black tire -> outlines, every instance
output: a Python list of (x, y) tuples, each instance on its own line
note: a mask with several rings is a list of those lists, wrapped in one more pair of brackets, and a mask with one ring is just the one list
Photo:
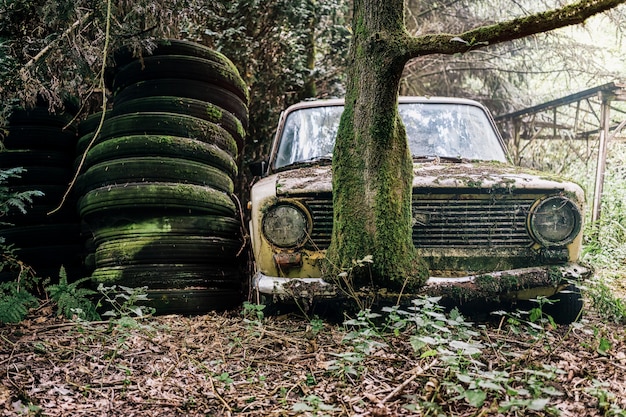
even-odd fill
[(224, 193), (209, 187), (189, 184), (165, 183), (130, 183), (130, 184), (106, 186), (90, 191), (80, 198), (78, 203), (80, 216), (89, 223), (90, 219), (121, 212), (128, 213), (148, 213), (156, 215), (183, 213), (190, 214), (209, 214), (229, 216), (234, 217), (236, 209), (231, 199)]
[(117, 93), (128, 86), (142, 81), (178, 78), (204, 82), (220, 86), (232, 92), (245, 103), (249, 101), (247, 87), (234, 67), (202, 58), (182, 55), (163, 55), (159, 56), (147, 56), (140, 60), (134, 60), (118, 70), (113, 81), (112, 90)]
[(139, 98), (127, 101), (115, 106), (112, 111), (112, 116), (138, 112), (163, 112), (189, 115), (195, 117), (214, 123), (223, 128), (232, 135), (237, 142), (240, 149), (242, 148), (245, 135), (245, 131), (240, 121), (231, 113), (211, 103), (190, 98), (169, 96), (154, 96), (150, 97)]
[(241, 290), (235, 289), (220, 289), (210, 288), (206, 289), (198, 288), (186, 288), (184, 289), (154, 290), (148, 289), (147, 293), (150, 300), (149, 305), (156, 309), (156, 314), (162, 315), (169, 314), (193, 315), (204, 314), (211, 311), (222, 311), (234, 308), (240, 304), (242, 300)]
[(46, 166), (24, 166), (24, 171), (21, 173), (19, 178), (15, 177), (9, 178), (7, 182), (11, 187), (16, 186), (23, 186), (35, 184), (40, 185), (57, 185), (68, 184), (72, 176), (72, 173), (68, 167)]
[[(110, 138), (137, 135), (169, 135), (194, 139), (213, 144), (222, 149), (235, 158), (238, 152), (235, 140), (226, 130), (215, 124), (192, 116), (170, 113), (153, 113), (143, 112), (116, 116), (107, 120), (92, 146), (101, 143)], [(94, 135), (88, 134), (80, 138), (76, 147), (78, 155), (83, 155)]]
[(55, 127), (60, 129), (70, 125), (73, 120), (73, 116), (68, 113), (50, 113), (48, 107), (35, 107), (30, 109), (20, 108), (13, 109), (8, 119), (9, 126), (38, 126)]
[[(35, 190), (40, 191), (45, 195), (33, 197), (33, 202), (26, 204), (26, 214), (22, 214), (18, 209), (11, 210), (8, 215), (2, 218), (2, 221), (16, 225), (72, 222), (78, 218), (75, 206), (75, 196), (71, 192), (65, 203), (60, 210), (50, 215), (47, 214), (59, 205), (67, 189), (67, 184), (30, 184), (12, 187), (10, 188), (15, 192), (21, 192)], [(73, 219), (70, 221), (65, 221), (68, 219)]]
[(5, 168), (31, 166), (62, 167), (69, 167), (71, 163), (71, 158), (68, 152), (23, 149), (13, 149), (0, 151), (0, 167)]
[(4, 237), (7, 243), (14, 244), (18, 247), (23, 248), (58, 245), (77, 244), (80, 242), (80, 228), (78, 223), (60, 224), (42, 224), (16, 227), (12, 227), (0, 230), (0, 236)]
[(208, 263), (212, 265), (234, 263), (235, 256), (242, 244), (237, 240), (206, 236), (171, 236), (166, 234), (161, 236), (137, 237), (128, 237), (110, 240), (101, 243), (96, 249), (95, 258), (97, 268), (121, 265), (151, 264), (159, 262), (168, 263)]
[(248, 109), (247, 104), (227, 89), (206, 82), (176, 78), (153, 80), (144, 81), (133, 84), (126, 87), (115, 95), (113, 101), (113, 109), (129, 101), (141, 98), (153, 97), (172, 96), (193, 99), (213, 104), (231, 113), (240, 121), (245, 129), (248, 125)]
[(77, 182), (77, 191), (82, 193), (97, 188), (109, 185), (129, 183), (154, 182), (163, 182), (193, 184), (208, 186), (227, 193), (232, 193), (234, 189), (233, 181), (227, 174), (216, 168), (197, 162), (178, 158), (156, 157), (138, 157), (136, 158), (122, 158), (103, 162), (92, 166), (83, 174), (79, 178)]
[(119, 220), (111, 219), (109, 223), (93, 229), (94, 244), (99, 244), (112, 239), (139, 237), (156, 237), (165, 235), (182, 237), (193, 235), (221, 237), (232, 239), (240, 239), (240, 223), (233, 218), (220, 216), (193, 216), (186, 215), (182, 216), (174, 216), (152, 217), (130, 221), (124, 218)]
[(133, 135), (123, 137), (113, 138), (93, 146), (86, 156), (83, 172), (88, 168), (98, 163), (115, 159), (122, 158), (146, 156), (179, 158), (211, 165), (225, 172), (233, 179), (237, 176), (237, 165), (233, 157), (215, 145), (184, 137), (161, 135)]
[(3, 142), (6, 149), (42, 149), (68, 151), (73, 149), (77, 141), (76, 132), (72, 130), (61, 130), (60, 128), (43, 126), (9, 126), (7, 135)]
[(563, 291), (556, 294), (549, 299), (557, 301), (544, 307), (544, 312), (550, 315), (557, 324), (569, 324), (580, 319), (582, 315), (583, 305), (584, 305), (580, 289), (573, 284), (569, 284)]

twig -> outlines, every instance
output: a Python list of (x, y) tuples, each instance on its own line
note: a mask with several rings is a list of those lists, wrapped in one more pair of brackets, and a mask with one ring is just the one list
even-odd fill
[(211, 385), (211, 388), (216, 397), (217, 397), (227, 410), (232, 413), (232, 409), (229, 405), (219, 394), (215, 388), (215, 386), (213, 382), (213, 377), (209, 375), (208, 378), (209, 381)]
[(103, 50), (103, 57), (99, 83), (102, 91), (102, 115), (98, 126), (93, 137), (84, 152), (78, 167), (77, 168), (74, 176), (68, 186), (58, 206), (46, 214), (50, 215), (60, 210), (65, 202), (75, 184), (80, 172), (83, 167), (87, 154), (93, 145), (102, 128), (106, 114), (107, 100), (105, 91), (106, 91), (104, 80), (105, 71), (110, 38), (111, 14), (112, 0), (107, 0), (107, 9), (105, 35), (105, 42)]
[(68, 35), (73, 29), (81, 24), (87, 20), (91, 16), (91, 12), (88, 12), (81, 18), (76, 21), (68, 28), (64, 31), (62, 35), (58, 37), (53, 41), (51, 42), (26, 63), (20, 70), (20, 74), (23, 78), (26, 74), (26, 70), (32, 66), (38, 61), (54, 47), (57, 41), (63, 37)]
[(399, 394), (412, 382), (418, 377), (425, 376), (425, 372), (432, 368), (438, 361), (436, 357), (430, 364), (423, 368), (418, 369), (412, 376), (399, 385), (378, 404), (381, 405), (396, 397)]

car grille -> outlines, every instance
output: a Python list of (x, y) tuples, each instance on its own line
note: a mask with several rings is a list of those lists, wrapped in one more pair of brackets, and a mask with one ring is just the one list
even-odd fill
[[(412, 209), (414, 221), (413, 232), (413, 244), (419, 248), (526, 248), (533, 244), (526, 228), (526, 217), (535, 199), (502, 198), (498, 199), (464, 195), (456, 198), (426, 198), (422, 195), (413, 195)], [(305, 200), (313, 219), (313, 229), (311, 233), (311, 248), (326, 249), (330, 243), (332, 228), (332, 202), (330, 198)]]

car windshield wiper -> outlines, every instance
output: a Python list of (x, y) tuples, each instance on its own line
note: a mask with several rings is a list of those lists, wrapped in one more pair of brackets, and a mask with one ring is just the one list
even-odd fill
[(304, 160), (292, 162), (292, 163), (281, 168), (284, 168), (304, 165), (305, 166), (313, 165), (321, 163), (331, 162), (332, 160), (332, 154), (328, 154), (314, 157)]
[(413, 162), (423, 162), (440, 161), (460, 163), (469, 161), (468, 159), (460, 157), (443, 156), (435, 155), (421, 155), (417, 156), (413, 156)]

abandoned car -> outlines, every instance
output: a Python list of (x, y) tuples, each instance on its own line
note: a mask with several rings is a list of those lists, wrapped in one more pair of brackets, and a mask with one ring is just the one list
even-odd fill
[[(405, 126), (414, 162), (412, 205), (414, 246), (429, 265), (430, 276), (425, 287), (453, 288), (462, 302), (462, 287), (481, 285), (488, 295), (505, 300), (526, 300), (542, 296), (561, 300), (561, 321), (568, 322), (575, 319), (583, 305), (573, 283), (590, 275), (590, 269), (577, 263), (581, 245), (584, 195), (580, 186), (562, 179), (520, 168), (509, 163), (504, 143), (487, 109), (475, 101), (453, 98), (399, 97), (399, 112)], [(282, 112), (269, 159), (257, 173), (262, 177), (252, 186), (249, 205), (251, 240), (255, 269), (251, 284), (254, 301), (289, 300), (295, 282), (321, 298), (338, 296), (331, 282), (322, 280), (320, 266), (329, 245), (333, 223), (331, 187), (331, 158), (344, 100), (333, 99), (301, 102)]]

